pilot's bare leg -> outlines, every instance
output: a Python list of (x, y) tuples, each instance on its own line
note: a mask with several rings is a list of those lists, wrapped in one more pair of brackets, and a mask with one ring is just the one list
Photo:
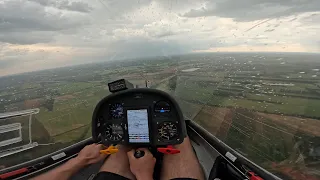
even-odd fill
[(193, 149), (189, 138), (187, 137), (186, 137), (183, 142), (182, 144), (176, 145), (174, 146), (175, 148), (180, 150), (180, 153), (171, 155), (164, 155), (161, 175), (161, 179), (165, 180), (177, 178), (190, 178), (197, 179), (201, 180), (204, 179), (204, 174), (200, 164)]
[(129, 161), (128, 159), (127, 152), (132, 150), (124, 146), (118, 146), (119, 150), (118, 152), (109, 156), (104, 163), (100, 169), (100, 172), (109, 172), (120, 175), (127, 178), (132, 179), (136, 179), (134, 175), (132, 173), (130, 169)]

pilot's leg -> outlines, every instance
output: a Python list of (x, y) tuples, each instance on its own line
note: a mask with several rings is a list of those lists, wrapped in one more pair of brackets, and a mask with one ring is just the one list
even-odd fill
[(176, 145), (174, 146), (175, 148), (180, 150), (180, 153), (171, 155), (164, 155), (161, 175), (161, 179), (168, 180), (168, 179), (181, 178), (199, 179), (200, 180), (204, 179), (204, 174), (200, 164), (193, 149), (189, 138), (187, 137), (186, 137), (183, 142), (182, 144)]
[(99, 177), (96, 179), (115, 179), (119, 180), (132, 179), (136, 179), (135, 177), (130, 170), (129, 159), (128, 161), (127, 152), (132, 150), (124, 146), (118, 146), (119, 150), (118, 152), (109, 156), (104, 163), (100, 169), (100, 171), (97, 176)]

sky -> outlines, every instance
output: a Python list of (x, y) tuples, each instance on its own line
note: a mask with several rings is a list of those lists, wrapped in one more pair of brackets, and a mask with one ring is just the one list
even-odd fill
[(200, 0), (63, 0), (0, 0), (0, 76), (78, 64), (154, 56), (169, 56), (175, 54), (206, 52), (320, 52), (320, 0), (216, 0), (212, 1)]

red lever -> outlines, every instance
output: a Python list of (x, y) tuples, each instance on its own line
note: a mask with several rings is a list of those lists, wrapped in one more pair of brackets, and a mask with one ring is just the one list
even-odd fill
[(23, 168), (13, 171), (3, 174), (0, 175), (0, 179), (4, 179), (9, 178), (13, 176), (15, 176), (29, 171), (28, 170), (27, 168)]
[(180, 150), (176, 149), (171, 145), (169, 145), (165, 148), (157, 148), (158, 151), (164, 154), (175, 154), (180, 153)]
[(253, 172), (248, 172), (249, 176), (250, 179), (248, 180), (264, 180), (262, 178), (258, 176)]

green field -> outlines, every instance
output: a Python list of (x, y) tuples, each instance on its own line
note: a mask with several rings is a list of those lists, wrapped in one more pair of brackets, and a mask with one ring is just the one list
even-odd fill
[[(16, 78), (24, 83), (18, 84), (9, 79), (1, 79), (0, 92), (0, 106), (2, 111), (13, 111), (31, 108), (40, 108), (40, 113), (33, 117), (37, 123), (33, 130), (34, 140), (43, 143), (55, 143), (51, 149), (46, 146), (29, 151), (23, 156), (25, 161), (79, 141), (91, 136), (91, 129), (90, 124), (93, 110), (95, 106), (101, 99), (109, 94), (107, 83), (121, 78), (125, 78), (134, 84), (143, 87), (145, 79), (150, 82), (149, 86), (169, 93), (177, 99), (186, 118), (191, 118), (226, 142), (230, 146), (267, 168), (271, 161), (279, 163), (289, 158), (296, 140), (270, 127), (276, 127), (292, 132), (292, 128), (287, 128), (282, 124), (268, 123), (267, 121), (261, 126), (253, 121), (248, 121), (248, 118), (239, 117), (238, 113), (243, 113), (253, 119), (260, 119), (255, 112), (275, 114), (292, 117), (320, 119), (320, 79), (320, 74), (311, 69), (320, 67), (320, 63), (313, 58), (305, 65), (295, 56), (287, 55), (292, 61), (280, 66), (279, 57), (264, 55), (270, 59), (262, 61), (255, 59), (250, 54), (246, 55), (240, 54), (236, 62), (227, 57), (236, 55), (207, 54), (203, 55), (190, 55), (173, 57), (168, 59), (163, 57), (123, 62), (121, 64), (109, 63), (94, 64), (74, 67), (72, 71), (67, 68), (61, 68), (49, 71), (36, 72), (23, 75)], [(202, 111), (203, 107), (222, 108), (230, 110), (232, 118), (232, 129), (226, 123), (218, 127), (212, 114)], [(303, 133), (298, 129), (293, 132), (307, 139), (314, 135)], [(182, 71), (191, 68), (200, 68), (191, 72)], [(255, 136), (253, 132), (257, 132), (261, 135)], [(10, 163), (10, 157), (5, 161)], [(9, 92), (7, 87), (12, 88)]]

